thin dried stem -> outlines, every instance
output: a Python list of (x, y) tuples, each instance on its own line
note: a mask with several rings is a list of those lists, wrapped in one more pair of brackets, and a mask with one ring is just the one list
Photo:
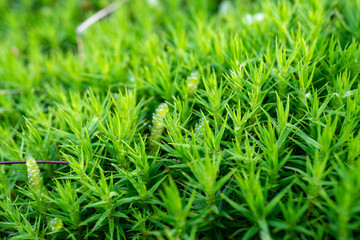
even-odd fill
[[(44, 160), (40, 160), (36, 162), (39, 164), (60, 164), (67, 165), (70, 163), (66, 161), (58, 161)], [(3, 164), (9, 164), (7, 165), (14, 164), (26, 164), (26, 161), (0, 161), (0, 165)], [(108, 163), (104, 163), (103, 165), (109, 166), (112, 164)], [(85, 165), (85, 162), (84, 163)]]
[(84, 54), (82, 36), (81, 36), (84, 31), (93, 24), (105, 17), (107, 16), (116, 10), (124, 3), (128, 1), (129, 0), (124, 0), (120, 1), (117, 1), (113, 3), (105, 8), (97, 12), (93, 15), (80, 24), (76, 29), (77, 39), (78, 53), (81, 59), (85, 58), (84, 57)]
[(15, 94), (20, 94), (24, 91), (21, 89), (3, 89), (1, 90), (0, 91), (0, 95)]

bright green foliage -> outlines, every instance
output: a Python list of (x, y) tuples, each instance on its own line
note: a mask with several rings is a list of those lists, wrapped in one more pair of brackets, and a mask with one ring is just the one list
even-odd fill
[[(0, 0), (0, 161), (26, 161), (26, 164), (0, 165), (0, 239), (296, 239), (357, 239), (360, 234), (360, 76), (360, 0), (128, 0), (112, 14), (92, 25), (82, 33), (83, 55), (78, 53), (76, 27), (93, 14), (111, 4), (113, 0)], [(35, 160), (66, 161), (69, 165), (51, 164), (38, 164)]]

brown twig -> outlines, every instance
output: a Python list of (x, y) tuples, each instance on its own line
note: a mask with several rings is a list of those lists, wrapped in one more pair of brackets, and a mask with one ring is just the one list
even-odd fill
[[(70, 163), (66, 161), (58, 161), (44, 160), (40, 160), (36, 162), (39, 164), (60, 164), (67, 165)], [(0, 165), (3, 164), (26, 164), (26, 161), (0, 161)], [(103, 163), (103, 165), (109, 166), (113, 165), (110, 163)], [(85, 162), (84, 163), (85, 165)]]
[(7, 89), (4, 89), (0, 90), (0, 95), (15, 94), (20, 94), (24, 91), (21, 89), (13, 89), (5, 90)]
[(113, 3), (105, 8), (97, 12), (93, 15), (80, 24), (76, 29), (77, 39), (78, 53), (81, 59), (85, 58), (84, 57), (84, 54), (82, 36), (81, 36), (84, 31), (93, 24), (103, 18), (107, 16), (116, 10), (124, 3), (129, 0), (123, 0), (121, 1), (117, 1)]

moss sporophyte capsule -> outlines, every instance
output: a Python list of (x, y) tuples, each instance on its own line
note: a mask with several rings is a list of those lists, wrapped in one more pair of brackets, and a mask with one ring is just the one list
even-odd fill
[(169, 110), (168, 105), (165, 103), (161, 103), (157, 108), (154, 114), (153, 115), (152, 125), (151, 130), (150, 145), (152, 149), (156, 148), (156, 141), (157, 143), (160, 139), (164, 128), (163, 124), (165, 117)]
[(198, 71), (194, 72), (192, 72), (190, 76), (187, 79), (187, 93), (190, 95), (194, 94), (194, 93), (196, 90), (200, 81), (200, 76)]
[(31, 189), (36, 193), (40, 193), (42, 181), (42, 177), (40, 171), (40, 170), (36, 161), (31, 155), (28, 155), (26, 159), (26, 163), (28, 176), (28, 182)]

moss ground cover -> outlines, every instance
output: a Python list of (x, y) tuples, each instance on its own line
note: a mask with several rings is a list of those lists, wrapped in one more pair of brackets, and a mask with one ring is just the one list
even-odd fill
[[(92, 25), (82, 33), (82, 52), (79, 56), (75, 30), (84, 20), (111, 4), (110, 0), (8, 0), (0, 1), (0, 162), (0, 238), (5, 239), (293, 239), (356, 239), (360, 234), (360, 87), (359, 83), (360, 61), (360, 0), (355, 0), (212, 0), (132, 0), (126, 2), (112, 14)], [(8, 164), (13, 161), (23, 161), (28, 164)], [(42, 161), (58, 161), (54, 165)]]

